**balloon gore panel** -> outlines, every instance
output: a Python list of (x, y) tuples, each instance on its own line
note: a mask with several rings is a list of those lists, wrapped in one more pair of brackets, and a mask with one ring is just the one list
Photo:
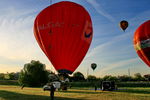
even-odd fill
[(133, 38), (134, 47), (139, 57), (150, 67), (150, 20), (147, 21), (138, 27), (134, 34), (134, 40)]
[(40, 47), (45, 54), (59, 73), (67, 73), (71, 74), (79, 65), (83, 59), (87, 52), (91, 43), (93, 35), (92, 22), (89, 14), (81, 5), (71, 2), (67, 1), (63, 1), (49, 6), (40, 12), (37, 16), (34, 23), (34, 34), (37, 41)]

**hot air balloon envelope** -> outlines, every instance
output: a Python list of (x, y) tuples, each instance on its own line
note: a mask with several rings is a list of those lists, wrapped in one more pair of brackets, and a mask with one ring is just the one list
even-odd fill
[(121, 28), (124, 32), (128, 26), (128, 22), (124, 20), (122, 20), (119, 25), (120, 25)]
[(133, 38), (134, 47), (139, 57), (150, 67), (150, 20), (147, 21), (138, 27), (134, 34), (134, 40)]
[(92, 63), (91, 66), (92, 69), (95, 70), (97, 66), (97, 64), (96, 63)]
[(59, 73), (67, 73), (71, 74), (79, 65), (83, 59), (87, 52), (92, 40), (93, 34), (92, 24), (90, 16), (88, 12), (80, 5), (72, 2), (64, 1), (49, 6), (40, 12), (37, 16), (34, 23), (34, 34), (37, 41), (40, 47), (45, 54)]

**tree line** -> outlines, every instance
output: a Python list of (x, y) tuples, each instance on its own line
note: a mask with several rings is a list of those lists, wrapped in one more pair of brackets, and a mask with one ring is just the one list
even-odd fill
[(96, 76), (92, 75), (90, 75), (86, 78), (84, 78), (84, 75), (80, 72), (76, 72), (74, 73), (72, 79), (73, 77), (73, 81), (99, 81), (97, 80), (104, 81), (114, 81), (118, 82), (118, 81), (122, 82), (133, 81), (150, 81), (150, 74), (143, 75), (143, 76), (139, 73), (135, 73), (134, 76), (125, 75), (115, 76), (107, 75), (101, 78), (97, 78)]
[[(26, 63), (23, 68), (20, 72), (12, 73), (0, 73), (0, 80), (18, 80), (18, 81), (20, 85), (24, 85), (33, 87), (42, 86), (46, 84), (48, 82), (57, 81), (61, 80), (59, 78), (59, 74), (55, 74), (55, 73), (49, 70), (46, 70), (46, 65), (42, 63), (39, 61), (32, 60), (30, 63)], [(71, 82), (85, 82), (102, 81), (113, 81), (120, 82), (137, 81), (150, 81), (150, 74), (144, 75), (143, 76), (139, 73), (135, 73), (134, 76), (124, 75), (119, 76), (115, 76), (107, 75), (101, 78), (99, 76), (99, 78), (93, 75), (89, 75), (89, 76), (85, 78), (84, 74), (83, 74), (80, 72), (76, 72), (71, 76), (67, 76)]]

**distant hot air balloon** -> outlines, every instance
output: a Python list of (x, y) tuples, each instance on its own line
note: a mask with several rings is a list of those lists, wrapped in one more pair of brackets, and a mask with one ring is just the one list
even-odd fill
[(150, 67), (150, 20), (147, 21), (138, 27), (134, 34), (134, 40), (133, 38), (134, 47), (139, 57)]
[(124, 32), (128, 26), (128, 22), (124, 20), (122, 20), (119, 25)]
[(92, 62), (91, 67), (93, 70), (94, 71), (96, 69), (97, 65), (96, 63), (93, 63)]
[(91, 19), (89, 14), (81, 5), (71, 2), (67, 1), (63, 1), (49, 6), (40, 12), (37, 16), (34, 23), (34, 34), (37, 41), (42, 50), (51, 62), (55, 68), (59, 73), (65, 73), (70, 74), (74, 72), (74, 71), (79, 65), (83, 59), (87, 52), (91, 43), (93, 35), (93, 32)]

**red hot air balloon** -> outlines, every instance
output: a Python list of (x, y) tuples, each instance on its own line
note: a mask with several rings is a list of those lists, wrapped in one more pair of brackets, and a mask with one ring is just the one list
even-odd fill
[(37, 41), (40, 47), (45, 54), (59, 73), (64, 73), (71, 74), (79, 65), (83, 59), (87, 52), (91, 43), (93, 35), (93, 32), (91, 19), (89, 14), (81, 5), (71, 2), (65, 1), (63, 1), (49, 6), (40, 12), (37, 16), (34, 23), (34, 34)]
[(134, 36), (133, 43), (134, 41), (134, 47), (137, 53), (142, 60), (150, 67), (150, 20), (147, 21), (138, 27), (139, 28), (135, 31)]

